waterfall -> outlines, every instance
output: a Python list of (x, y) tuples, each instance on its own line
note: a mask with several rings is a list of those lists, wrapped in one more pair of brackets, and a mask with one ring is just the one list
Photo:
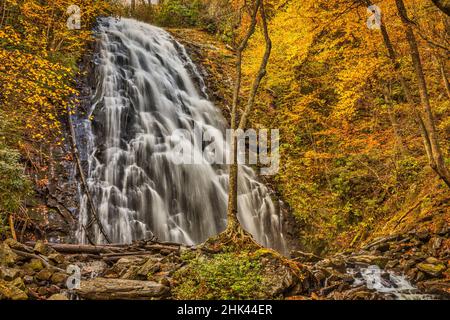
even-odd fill
[[(224, 141), (226, 123), (217, 108), (208, 100), (202, 78), (183, 47), (162, 29), (130, 19), (105, 18), (100, 20), (96, 31), (97, 47), (94, 60), (95, 66), (96, 87), (89, 116), (83, 123), (88, 138), (86, 146), (88, 169), (88, 184), (99, 217), (110, 240), (115, 243), (126, 243), (155, 236), (160, 240), (189, 244), (198, 244), (226, 229), (227, 188), (228, 182), (227, 166), (215, 164), (177, 164), (177, 155), (174, 151), (172, 131), (183, 128), (194, 136), (194, 127), (214, 133), (214, 139)], [(240, 166), (239, 173), (238, 218), (245, 229), (251, 233), (260, 244), (286, 252), (281, 216), (266, 186), (258, 181), (254, 172), (250, 167)], [(78, 239), (83, 243), (87, 241), (85, 226), (90, 225), (91, 240), (97, 243), (105, 242), (91, 216), (86, 195), (81, 193)], [(201, 143), (187, 146), (203, 157), (202, 149), (206, 146)], [(221, 152), (229, 152), (227, 143)]]

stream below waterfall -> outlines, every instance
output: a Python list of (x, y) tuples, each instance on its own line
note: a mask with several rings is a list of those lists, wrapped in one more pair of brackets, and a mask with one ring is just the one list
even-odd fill
[(374, 264), (366, 267), (356, 267), (347, 269), (347, 273), (353, 277), (354, 281), (352, 287), (364, 286), (369, 289), (374, 290), (386, 299), (397, 300), (433, 300), (438, 298), (437, 296), (429, 294), (423, 294), (402, 275), (400, 275), (388, 270), (383, 270)]
[[(200, 164), (179, 164), (173, 132), (183, 128), (187, 134), (182, 138), (183, 148), (200, 157), (204, 157), (207, 144), (196, 141), (195, 130), (212, 134), (220, 153), (229, 154), (229, 146), (225, 139), (226, 123), (219, 110), (208, 99), (202, 77), (182, 46), (163, 29), (129, 19), (101, 18), (95, 31), (96, 39), (96, 48), (94, 57), (95, 87), (88, 119), (77, 119), (76, 131), (83, 134), (80, 153), (87, 164), (87, 183), (100, 220), (112, 243), (125, 243), (155, 237), (161, 241), (177, 242), (190, 245), (200, 243), (224, 230), (226, 226), (226, 217), (228, 181), (227, 166), (204, 161)], [(259, 243), (286, 253), (287, 249), (283, 233), (283, 221), (278, 202), (272, 199), (271, 191), (259, 181), (253, 169), (247, 166), (239, 166), (238, 217), (245, 229), (251, 233)], [(105, 239), (93, 219), (86, 194), (80, 191), (80, 210), (77, 237), (79, 242), (105, 243)]]

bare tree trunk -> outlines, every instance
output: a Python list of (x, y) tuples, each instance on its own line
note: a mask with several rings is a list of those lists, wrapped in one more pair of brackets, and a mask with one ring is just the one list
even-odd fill
[(432, 0), (433, 3), (443, 12), (447, 15), (450, 16), (450, 1), (448, 0)]
[(236, 231), (240, 225), (237, 217), (238, 205), (238, 172), (239, 166), (237, 162), (237, 138), (234, 131), (238, 128), (238, 109), (242, 78), (242, 59), (243, 53), (247, 46), (250, 38), (254, 34), (257, 22), (257, 14), (262, 0), (257, 0), (251, 18), (251, 24), (244, 38), (237, 49), (236, 53), (237, 57), (236, 66), (236, 75), (237, 73), (233, 95), (233, 100), (231, 118), (231, 128), (233, 131), (231, 146), (231, 155), (230, 160), (231, 162), (229, 170), (229, 188), (227, 216), (227, 231)]
[(15, 230), (14, 219), (13, 214), (10, 213), (8, 218), (9, 222), (10, 230), (12, 238), (17, 241), (17, 238)]
[(440, 57), (436, 56), (435, 57), (436, 61), (438, 65), (439, 71), (441, 75), (444, 87), (446, 91), (447, 96), (450, 100), (450, 84), (448, 79), (447, 76), (444, 63)]
[(424, 74), (418, 46), (411, 24), (411, 22), (408, 17), (406, 8), (404, 4), (403, 0), (396, 0), (396, 3), (399, 14), (403, 23), (406, 28), (406, 37), (409, 44), (411, 56), (418, 83), (421, 102), (424, 112), (424, 121), (428, 134), (432, 155), (432, 160), (430, 164), (443, 181), (450, 187), (450, 173), (445, 164), (443, 155), (439, 145), (434, 116), (430, 104), (428, 91)]
[(407, 154), (407, 150), (405, 146), (405, 144), (401, 135), (401, 132), (400, 127), (397, 120), (391, 97), (391, 92), (390, 87), (386, 86), (384, 94), (385, 99), (389, 117), (394, 133), (395, 138), (398, 151), (403, 156)]
[[(234, 232), (240, 228), (239, 222), (237, 217), (238, 201), (238, 177), (239, 165), (237, 162), (237, 142), (236, 129), (244, 129), (247, 121), (248, 116), (254, 105), (256, 96), (262, 80), (266, 73), (266, 68), (270, 55), (272, 46), (268, 31), (267, 21), (264, 8), (264, 4), (262, 0), (257, 0), (254, 9), (251, 14), (251, 23), (247, 33), (241, 43), (237, 50), (237, 55), (236, 70), (237, 76), (234, 89), (231, 119), (231, 127), (233, 131), (231, 150), (231, 157), (232, 163), (230, 166), (229, 189), (229, 194), (227, 215), (228, 221), (227, 231)], [(238, 110), (242, 78), (242, 54), (248, 45), (248, 41), (254, 33), (256, 28), (258, 11), (260, 12), (262, 27), (266, 44), (266, 50), (262, 59), (262, 63), (253, 83), (252, 89), (247, 104), (239, 122), (238, 121)]]
[(2, 7), (2, 14), (0, 22), (0, 28), (2, 28), (5, 20), (7, 8), (6, 10), (6, 1), (5, 1)]

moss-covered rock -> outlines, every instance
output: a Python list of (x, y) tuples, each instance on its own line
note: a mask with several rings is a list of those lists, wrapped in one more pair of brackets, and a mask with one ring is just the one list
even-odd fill
[(19, 258), (17, 254), (13, 252), (9, 245), (7, 243), (3, 242), (4, 243), (0, 243), (0, 265), (9, 266), (10, 266), (14, 265)]
[(225, 249), (218, 253), (210, 255), (202, 252), (185, 252), (182, 257), (186, 264), (174, 274), (173, 294), (175, 299), (231, 299), (235, 300), (246, 299), (276, 299), (303, 293), (308, 287), (309, 277), (305, 276), (304, 270), (299, 264), (285, 258), (270, 249), (243, 250)]
[(253, 299), (264, 298), (264, 288), (260, 285), (263, 281), (262, 267), (261, 263), (247, 252), (241, 253), (223, 253), (214, 255), (210, 257), (199, 255), (192, 259), (188, 257), (188, 265), (175, 273), (174, 277), (177, 284), (173, 291), (174, 296), (179, 299)]
[(50, 269), (42, 269), (36, 274), (36, 278), (39, 280), (44, 281), (48, 281), (52, 277), (53, 273)]
[(53, 284), (59, 285), (63, 284), (67, 281), (68, 275), (60, 272), (55, 272), (51, 277), (51, 279), (50, 279)]
[(441, 263), (437, 264), (425, 263), (419, 263), (418, 265), (417, 263), (417, 268), (425, 273), (430, 275), (434, 277), (440, 277), (445, 270), (446, 270), (446, 266), (445, 265)]
[(28, 299), (28, 297), (26, 293), (22, 290), (15, 286), (13, 282), (9, 282), (2, 280), (0, 280), (0, 300), (2, 299), (15, 300), (24, 300)]
[(30, 262), (26, 263), (24, 266), (24, 268), (35, 272), (38, 272), (44, 268), (42, 261), (38, 259), (31, 259)]
[(64, 263), (65, 261), (65, 259), (63, 255), (58, 253), (52, 253), (48, 255), (48, 259), (54, 264), (59, 265)]
[(0, 265), (0, 279), (4, 280), (9, 281), (13, 280), (21, 275), (21, 271), (20, 270), (16, 268), (12, 268), (2, 267)]

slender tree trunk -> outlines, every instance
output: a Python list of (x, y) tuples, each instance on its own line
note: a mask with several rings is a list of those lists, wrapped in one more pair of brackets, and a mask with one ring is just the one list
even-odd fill
[[(237, 77), (234, 90), (231, 120), (231, 126), (233, 130), (240, 129), (244, 129), (246, 125), (248, 117), (254, 105), (256, 96), (262, 80), (266, 74), (266, 69), (271, 52), (272, 44), (269, 35), (267, 22), (263, 0), (256, 0), (255, 7), (251, 15), (251, 23), (247, 33), (240, 45), (237, 51), (237, 60), (236, 67)], [(257, 22), (257, 15), (259, 11), (260, 13), (262, 28), (266, 45), (266, 49), (262, 59), (260, 67), (252, 85), (252, 89), (245, 108), (242, 114), (240, 121), (238, 123), (238, 110), (242, 76), (242, 55), (248, 44), (249, 39), (254, 34)], [(237, 217), (238, 201), (238, 177), (239, 165), (237, 162), (237, 139), (236, 132), (233, 131), (231, 150), (232, 153), (231, 158), (233, 162), (230, 166), (229, 189), (229, 195), (227, 216), (228, 222), (227, 231), (234, 232), (240, 229), (240, 225)]]
[(440, 74), (441, 74), (442, 79), (444, 87), (446, 91), (447, 96), (450, 100), (450, 85), (449, 81), (447, 77), (447, 73), (446, 72), (444, 63), (441, 58), (436, 56), (435, 58), (437, 62)]
[(16, 235), (14, 223), (14, 219), (13, 214), (10, 213), (8, 219), (9, 217), (9, 223), (11, 235), (13, 239), (17, 241), (17, 237)]
[(411, 26), (411, 22), (408, 17), (406, 8), (404, 4), (403, 0), (396, 0), (396, 3), (399, 14), (403, 23), (406, 28), (406, 37), (409, 44), (411, 56), (418, 83), (421, 102), (424, 112), (424, 122), (428, 133), (429, 141), (431, 146), (432, 158), (431, 166), (445, 183), (450, 187), (450, 172), (446, 166), (444, 161), (444, 157), (439, 145), (434, 116), (430, 104), (428, 91), (424, 74), (418, 46), (413, 30)]
[(397, 147), (398, 148), (398, 152), (403, 156), (407, 154), (407, 150), (405, 146), (405, 144), (401, 135), (401, 132), (399, 124), (396, 116), (391, 97), (391, 93), (390, 88), (386, 87), (384, 95), (388, 112), (389, 118), (393, 129)]
[(432, 0), (433, 3), (443, 12), (447, 15), (450, 16), (450, 1), (448, 0)]
[(5, 1), (2, 7), (2, 13), (0, 23), (0, 28), (2, 28), (5, 20), (6, 14), (6, 3)]
[(227, 231), (233, 232), (237, 230), (239, 226), (239, 222), (237, 217), (238, 209), (238, 177), (239, 165), (237, 162), (237, 137), (235, 132), (238, 127), (238, 108), (240, 100), (240, 94), (242, 82), (242, 65), (243, 51), (247, 48), (248, 42), (255, 31), (257, 22), (257, 15), (261, 4), (261, 0), (256, 0), (255, 7), (251, 15), (251, 23), (245, 36), (236, 51), (237, 58), (236, 59), (236, 78), (233, 95), (233, 99), (231, 117), (231, 126), (232, 132), (231, 151), (230, 159), (231, 163), (229, 169), (229, 191), (228, 198), (227, 221)]

